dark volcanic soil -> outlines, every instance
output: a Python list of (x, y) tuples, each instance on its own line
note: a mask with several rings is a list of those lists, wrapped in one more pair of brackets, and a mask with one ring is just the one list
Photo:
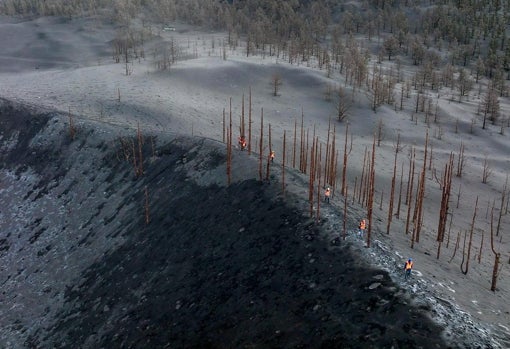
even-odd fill
[[(371, 269), (353, 253), (349, 242), (334, 246), (320, 236), (321, 227), (292, 205), (301, 199), (289, 193), (284, 199), (277, 194), (281, 185), (249, 179), (235, 182), (228, 187), (196, 181), (197, 172), (225, 174), (223, 146), (209, 140), (160, 137), (155, 143), (154, 155), (148, 136), (142, 149), (144, 156), (144, 175), (137, 179), (120, 145), (119, 135), (130, 141), (120, 130), (79, 124), (76, 139), (70, 141), (65, 118), (54, 115), (36, 115), (3, 102), (1, 113), (1, 173), (2, 250), (1, 254), (3, 289), (0, 311), (2, 316), (1, 345), (7, 348), (395, 348), (447, 348), (440, 338), (442, 329), (429, 320), (427, 306), (415, 307), (402, 290), (392, 282), (385, 271)], [(150, 223), (145, 222), (145, 187), (148, 193)], [(246, 153), (234, 155), (248, 161)]]

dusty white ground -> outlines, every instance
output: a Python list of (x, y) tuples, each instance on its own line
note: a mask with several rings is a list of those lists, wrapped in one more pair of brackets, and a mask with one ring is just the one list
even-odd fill
[[(322, 142), (326, 143), (328, 122), (335, 114), (335, 104), (324, 100), (324, 92), (328, 83), (343, 85), (344, 79), (336, 74), (329, 78), (312, 64), (291, 65), (280, 59), (258, 56), (246, 57), (242, 44), (235, 50), (227, 48), (227, 60), (222, 59), (221, 42), (226, 38), (223, 33), (202, 32), (177, 24), (175, 32), (159, 32), (162, 40), (176, 39), (188, 59), (179, 61), (166, 72), (155, 71), (151, 51), (154, 43), (146, 43), (146, 59), (135, 60), (130, 66), (131, 74), (126, 76), (124, 63), (114, 64), (109, 43), (115, 32), (99, 21), (78, 19), (70, 22), (47, 18), (24, 22), (2, 17), (0, 24), (0, 35), (3, 45), (0, 61), (0, 96), (32, 105), (72, 113), (75, 118), (88, 118), (133, 128), (139, 123), (142, 129), (153, 129), (222, 139), (222, 116), (224, 108), (228, 117), (229, 101), (232, 97), (234, 131), (238, 128), (243, 93), (248, 117), (248, 94), (251, 87), (253, 116), (253, 135), (259, 135), (261, 107), (264, 109), (264, 126), (271, 124), (273, 144), (277, 155), (276, 161), (281, 161), (283, 130), (287, 131), (287, 162), (291, 166), (294, 123), (304, 114), (305, 126), (312, 134), (314, 127)], [(397, 133), (401, 135), (403, 150), (399, 155), (398, 168), (404, 163), (404, 178), (408, 177), (409, 149), (414, 145), (417, 151), (417, 173), (421, 168), (423, 148), (427, 127), (422, 113), (418, 114), (418, 122), (410, 121), (415, 98), (405, 99), (405, 110), (396, 112), (391, 106), (381, 106), (375, 114), (370, 108), (365, 92), (356, 92), (348, 121), (354, 145), (349, 157), (348, 184), (352, 190), (356, 176), (359, 181), (365, 148), (370, 148), (379, 120), (384, 123), (384, 138), (376, 151), (376, 181), (375, 238), (394, 256), (394, 274), (408, 256), (414, 258), (416, 273), (408, 288), (416, 291), (421, 283), (456, 304), (494, 332), (506, 345), (510, 345), (510, 309), (507, 302), (510, 296), (510, 254), (509, 215), (503, 215), (501, 232), (495, 243), (495, 249), (503, 254), (497, 292), (489, 291), (494, 257), (490, 249), (488, 204), (494, 202), (498, 216), (502, 189), (510, 169), (510, 130), (505, 128), (505, 134), (500, 134), (500, 127), (491, 125), (483, 131), (479, 116), (472, 135), (469, 131), (480, 97), (477, 85), (472, 93), (461, 103), (450, 101), (450, 91), (442, 90), (433, 100), (438, 102), (442, 136), (438, 138), (439, 125), (432, 123), (428, 129), (433, 150), (433, 166), (439, 177), (450, 152), (457, 154), (461, 143), (465, 144), (466, 162), (463, 178), (453, 178), (452, 203), (453, 221), (449, 246), (443, 245), (441, 257), (437, 261), (435, 235), (437, 228), (441, 192), (431, 170), (427, 172), (424, 225), (420, 241), (410, 250), (410, 237), (404, 230), (406, 205), (401, 207), (401, 220), (394, 219), (390, 234), (385, 234), (389, 191)], [(479, 200), (469, 271), (465, 276), (460, 269), (464, 231), (469, 230), (477, 196)], [(276, 73), (281, 74), (282, 82), (278, 98), (272, 95), (271, 77)], [(342, 150), (346, 123), (335, 122), (338, 148)], [(488, 159), (492, 173), (486, 185), (481, 182), (484, 158)], [(462, 234), (460, 249), (450, 263), (459, 230)], [(507, 98), (500, 98), (503, 115), (507, 115), (510, 103)], [(343, 198), (336, 194), (332, 202), (340, 210)], [(478, 260), (483, 232), (484, 237), (480, 264)], [(456, 195), (460, 186), (461, 192), (458, 208)], [(459, 120), (459, 132), (455, 132), (455, 119)], [(382, 211), (378, 206), (383, 191)]]

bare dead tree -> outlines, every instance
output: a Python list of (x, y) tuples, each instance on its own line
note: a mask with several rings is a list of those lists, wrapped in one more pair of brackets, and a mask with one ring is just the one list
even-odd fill
[(488, 180), (488, 179), (492, 174), (492, 169), (489, 163), (487, 155), (486, 155), (484, 159), (483, 165), (482, 182), (482, 183), (486, 184)]
[(248, 153), (250, 156), (251, 152), (252, 132), (252, 100), (251, 85), (249, 88), (249, 101), (248, 114), (249, 118), (248, 123)]
[(480, 264), (481, 262), (483, 249), (484, 237), (484, 231), (482, 231), (482, 235), (481, 238), (479, 251), (478, 258), (478, 263)]
[(502, 192), (501, 199), (501, 203), (499, 212), (497, 225), (496, 230), (496, 236), (499, 236), (500, 231), (501, 227), (502, 218), (504, 210), (505, 199), (507, 194), (508, 182), (508, 175), (507, 175), (504, 186)]
[(459, 231), (457, 235), (456, 242), (454, 248), (454, 250), (452, 256), (449, 261), (449, 263), (451, 263), (455, 257), (456, 253), (460, 246), (460, 239), (461, 231)]
[(460, 178), (462, 175), (465, 163), (465, 155), (464, 150), (465, 152), (465, 147), (463, 142), (461, 142), (460, 148), (458, 156), (457, 169), (456, 176)]
[(309, 183), (309, 196), (310, 214), (311, 219), (313, 216), (314, 193), (314, 187), (316, 171), (316, 152), (317, 144), (318, 140), (314, 137), (313, 139), (312, 146), (310, 153), (310, 160)]
[(222, 133), (223, 135), (222, 140), (224, 144), (226, 140), (226, 123), (225, 125), (226, 121), (225, 108), (223, 108), (223, 120), (222, 125), (223, 129), (223, 133)]
[(499, 269), (501, 254), (495, 250), (494, 243), (494, 236), (493, 225), (494, 217), (493, 210), (494, 212), (494, 207), (492, 208), (491, 217), (491, 223), (490, 227), (491, 237), (491, 251), (493, 252), (494, 256), (494, 262), (492, 274), (491, 287), (491, 291), (495, 292), (496, 291), (498, 275), (499, 275)]
[(465, 275), (468, 273), (469, 267), (470, 256), (471, 252), (472, 242), (474, 231), (474, 227), (476, 218), (478, 201), (478, 197), (477, 196), (475, 203), (475, 207), (473, 215), (472, 222), (470, 228), (470, 234), (467, 252), (467, 256), (466, 257), (465, 252), (466, 234), (465, 233), (464, 242), (464, 246), (462, 259), (460, 267), (461, 268), (461, 272)]
[(373, 215), (373, 205), (375, 189), (375, 156), (376, 138), (374, 134), (372, 150), (372, 156), (370, 168), (369, 181), (369, 191), (368, 204), (367, 217), (368, 221), (367, 240), (367, 247), (370, 247), (371, 241), (371, 235), (373, 223), (372, 217)]
[(328, 162), (327, 165), (327, 174), (328, 182), (332, 187), (334, 191), (336, 188), (336, 178), (338, 162), (338, 151), (336, 148), (336, 125), (333, 125), (333, 132), (330, 149)]
[(403, 182), (404, 168), (404, 164), (402, 161), (401, 168), (400, 180), (399, 191), (399, 196), (398, 200), (397, 209), (396, 215), (395, 215), (397, 219), (400, 219), (400, 213), (402, 198)]
[(285, 195), (285, 170), (286, 152), (286, 130), (284, 130), (283, 139), (282, 161), (282, 195)]
[(275, 96), (275, 97), (279, 95), (280, 86), (282, 85), (282, 79), (280, 74), (276, 73), (275, 72), (272, 76), (272, 80), (273, 92), (273, 96)]
[(430, 146), (430, 152), (429, 161), (428, 170), (430, 171), (432, 170), (433, 156), (433, 145), (431, 141)]
[(326, 147), (324, 175), (324, 184), (329, 183), (331, 184), (329, 174), (330, 176), (329, 166), (331, 165), (329, 157), (330, 157), (330, 150), (333, 151), (330, 148), (331, 128), (331, 118), (329, 118), (328, 121), (328, 127), (327, 136)]
[(445, 166), (442, 178), (442, 186), (441, 184), (442, 192), (439, 219), (437, 237), (438, 244), (437, 257), (438, 260), (440, 256), (441, 246), (444, 240), (444, 235), (446, 228), (446, 223), (448, 218), (449, 210), (449, 202), (451, 190), (452, 175), (453, 169), (453, 164), (454, 158), (453, 153), (450, 153), (449, 160)]
[(259, 152), (259, 177), (262, 182), (262, 169), (263, 149), (263, 106), (261, 109), (261, 118), (260, 133)]
[(400, 108), (398, 109), (403, 110), (403, 106), (404, 94), (404, 86), (405, 86), (402, 82), (401, 86), (400, 103)]
[(500, 111), (499, 98), (497, 90), (495, 86), (494, 82), (491, 81), (489, 85), (486, 93), (482, 99), (480, 108), (483, 114), (483, 119), (482, 128), (486, 130), (486, 122), (488, 118), (493, 124), (495, 124), (499, 116)]
[(348, 117), (348, 113), (351, 107), (351, 103), (349, 99), (346, 95), (344, 91), (340, 86), (337, 91), (337, 104), (336, 102), (337, 117), (338, 121), (342, 122), (344, 119)]
[(422, 225), (423, 215), (423, 200), (425, 195), (426, 173), (427, 161), (428, 151), (428, 147), (429, 137), (428, 130), (427, 128), (424, 150), (424, 157), (422, 170), (420, 179), (420, 183), (416, 203), (417, 213), (417, 217), (415, 223), (414, 235), (415, 234), (413, 241), (419, 242), (420, 238), (420, 234)]
[(346, 195), (346, 186), (347, 188), (346, 179), (346, 175), (348, 158), (352, 150), (353, 139), (351, 134), (350, 141), (350, 145), (348, 148), (348, 135), (349, 123), (347, 123), (345, 133), (345, 137), (344, 150), (343, 157), (342, 178), (342, 190), (341, 188), (342, 195)]
[(411, 150), (410, 164), (410, 168), (408, 182), (408, 190), (407, 197), (406, 199), (408, 208), (407, 209), (407, 215), (405, 229), (405, 233), (408, 234), (409, 232), (410, 220), (412, 203), (413, 191), (414, 182), (415, 154), (415, 150), (413, 146)]
[(380, 147), (380, 144), (384, 137), (384, 124), (382, 119), (379, 119), (377, 127), (377, 146)]
[(358, 198), (358, 203), (361, 203), (363, 190), (363, 186), (365, 181), (365, 176), (367, 157), (367, 152), (368, 150), (366, 146), (365, 149), (363, 162), (363, 166), (360, 180), (360, 184)]
[(295, 168), (296, 162), (296, 155), (297, 137), (297, 120), (295, 120), (294, 127), (294, 139), (293, 143), (292, 160), (292, 168)]
[(306, 173), (305, 157), (306, 157), (305, 151), (304, 126), (304, 112), (302, 108), (301, 126), (300, 139), (300, 170), (302, 173)]
[(227, 184), (230, 185), (231, 181), (231, 173), (232, 151), (232, 139), (233, 135), (232, 126), (232, 98), (230, 98), (230, 102), (229, 104), (230, 108), (229, 113), (229, 122), (227, 146)]
[(391, 183), (390, 196), (388, 211), (387, 226), (387, 233), (388, 235), (390, 231), (391, 221), (392, 223), (393, 213), (394, 197), (395, 191), (397, 164), (397, 159), (398, 153), (395, 149), (394, 162), (392, 179)]
[[(269, 153), (267, 157), (266, 166), (266, 178), (267, 182), (269, 180), (270, 172), (270, 162), (271, 164), (270, 157), (270, 153)], [(271, 124), (269, 124), (268, 127), (268, 140), (269, 152), (271, 151), (272, 147), (271, 132)]]
[[(317, 204), (316, 219), (316, 223), (320, 221), (320, 217), (321, 197), (321, 168), (322, 148), (322, 144), (319, 144), (319, 150), (318, 154), (316, 153), (317, 158), (316, 159), (317, 172), (316, 177), (318, 179), (317, 188)], [(318, 142), (318, 136), (317, 138), (317, 144)]]
[[(347, 232), (346, 230), (347, 212), (348, 198), (347, 191), (347, 187), (344, 196), (344, 203), (343, 222), (343, 240), (345, 240)], [(352, 195), (355, 196), (355, 194)]]
[(450, 238), (451, 234), (451, 230), (453, 221), (453, 211), (450, 215), (450, 219), (449, 223), (447, 239), (446, 248), (449, 248)]
[(241, 113), (240, 122), (240, 135), (241, 139), (246, 139), (245, 128), (245, 101), (244, 94), (243, 92), (242, 99)]

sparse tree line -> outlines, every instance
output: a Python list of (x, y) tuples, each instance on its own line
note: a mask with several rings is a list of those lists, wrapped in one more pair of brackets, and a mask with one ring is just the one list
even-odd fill
[[(260, 54), (274, 56), (294, 64), (316, 64), (330, 75), (332, 71), (338, 71), (352, 89), (352, 94), (363, 88), (368, 94), (373, 111), (385, 103), (401, 110), (406, 106), (412, 111), (415, 122), (422, 113), (427, 124), (432, 120), (440, 126), (437, 104), (432, 102), (432, 95), (442, 90), (451, 91), (452, 99), (462, 103), (476, 86), (480, 97), (477, 112), (485, 129), (487, 122), (501, 125), (501, 133), (509, 123), (500, 113), (499, 98), (509, 96), (507, 81), (510, 76), (510, 42), (506, 35), (510, 6), (509, 1), (400, 1), (370, 0), (359, 13), (352, 8), (336, 13), (339, 24), (332, 24), (332, 11), (339, 11), (331, 1), (298, 1), (252, 0), (231, 2), (210, 0), (128, 0), (124, 1), (98, 0), (65, 1), (7, 0), (0, 4), (0, 12), (9, 15), (57, 15), (69, 17), (93, 14), (104, 14), (127, 29), (131, 20), (144, 12), (163, 22), (180, 18), (194, 24), (226, 29), (228, 33), (227, 44), (234, 48), (240, 45), (238, 39), (244, 38), (246, 56)], [(470, 229), (451, 237), (453, 211), (451, 203), (452, 176), (462, 177), (465, 160), (463, 145), (456, 157), (452, 154), (440, 175), (433, 165), (427, 135), (422, 166), (416, 163), (416, 148), (409, 151), (407, 172), (403, 161), (399, 174), (396, 156), (400, 148), (397, 142), (389, 207), (388, 232), (392, 217), (405, 216), (406, 235), (411, 231), (410, 246), (419, 242), (423, 216), (422, 209), (427, 190), (426, 181), (427, 166), (439, 185), (442, 199), (437, 235), (439, 257), (445, 240), (447, 250), (453, 244), (452, 261), (460, 247), (463, 235), (461, 271), (468, 274), (470, 260), (483, 258), (485, 233), (477, 234), (476, 221), (479, 216), (477, 200)], [(335, 188), (338, 156), (334, 138), (330, 139), (330, 129), (327, 144), (320, 143), (316, 130), (305, 129), (302, 116), (300, 133), (296, 124), (291, 157), (287, 157), (294, 167), (310, 176), (310, 189), (311, 214), (319, 214), (321, 189), (326, 183)], [(355, 178), (351, 192), (353, 203), (356, 199), (372, 214), (377, 181), (375, 174), (376, 158), (375, 145), (382, 140), (381, 126), (370, 151), (366, 149), (361, 178)], [(126, 64), (126, 76), (130, 73), (129, 63), (133, 59), (146, 57), (143, 47), (147, 34), (121, 29), (112, 44), (113, 60)], [(504, 238), (501, 229), (502, 217), (508, 213), (509, 191), (505, 183), (499, 209), (494, 200), (486, 206), (486, 217), (491, 212), (490, 227), (491, 250), (495, 257), (492, 282), (494, 291), (501, 266), (501, 254), (494, 242)], [(179, 56), (179, 46), (172, 41), (153, 51), (156, 69), (167, 70)], [(328, 86), (327, 96), (335, 96), (338, 121), (347, 118), (351, 97), (339, 86)], [(143, 174), (141, 153), (137, 148), (141, 142), (122, 145), (125, 159), (132, 162), (137, 176)], [(263, 109), (261, 109), (260, 138), (258, 142), (260, 155), (260, 179), (268, 143), (271, 149), (271, 125), (267, 129), (268, 141), (264, 141)], [(342, 191), (347, 201), (349, 183), (345, 180), (348, 161), (348, 132), (346, 127), (342, 175)], [(411, 62), (416, 68), (412, 76), (405, 76), (401, 70), (402, 61)], [(492, 174), (488, 158), (483, 161), (482, 182), (486, 183)], [(272, 80), (275, 96), (279, 93), (282, 77), (274, 75)], [(232, 121), (230, 121), (227, 140), (228, 149), (232, 148)], [(378, 47), (377, 62), (371, 60), (371, 47)], [(74, 139), (75, 129), (70, 116), (70, 133)], [(270, 167), (267, 159), (265, 175), (268, 179)], [(462, 194), (459, 183), (457, 205)], [(230, 149), (227, 162), (229, 167), (232, 153)], [(420, 9), (420, 3), (427, 4), (426, 10)], [(397, 179), (400, 174), (400, 184), (397, 195)], [(437, 138), (443, 132), (438, 125)], [(251, 149), (251, 131), (247, 149)], [(498, 215), (497, 223), (493, 222), (494, 213)], [(369, 42), (356, 38), (363, 35)], [(401, 213), (401, 205), (408, 207)], [(473, 252), (478, 243), (478, 254)]]
[[(342, 197), (338, 202), (342, 207), (345, 221), (348, 206), (357, 203), (366, 209), (369, 226), (365, 243), (370, 246), (372, 229), (371, 224), (376, 195), (380, 210), (387, 209), (386, 234), (392, 234), (391, 224), (395, 219), (400, 220), (404, 228), (401, 238), (408, 239), (411, 249), (420, 243), (421, 234), (433, 235), (437, 243), (436, 259), (441, 259), (441, 255), (448, 254), (446, 262), (451, 263), (459, 256), (459, 271), (467, 275), (473, 263), (479, 264), (488, 257), (493, 266), (490, 276), (491, 291), (497, 291), (497, 281), (504, 263), (501, 248), (504, 239), (510, 238), (504, 233), (505, 217), (509, 214), (510, 194), (507, 180), (500, 191), (500, 196), (488, 200), (485, 209), (485, 218), (480, 217), (481, 208), (477, 197), (470, 226), (465, 230), (453, 223), (462, 198), (465, 194), (462, 189), (466, 165), (465, 144), (461, 144), (457, 152), (450, 153), (444, 164), (439, 163), (438, 157), (434, 155), (432, 142), (427, 131), (422, 152), (415, 146), (408, 148), (406, 153), (398, 135), (395, 145), (393, 172), (387, 205), (383, 201), (385, 191), (377, 176), (377, 149), (384, 137), (384, 125), (382, 120), (377, 124), (371, 148), (365, 147), (361, 175), (354, 178), (348, 176), (349, 159), (353, 146), (353, 138), (349, 131), (349, 123), (344, 123), (345, 133), (344, 138), (337, 137), (336, 125), (330, 120), (326, 136), (319, 131), (314, 124), (312, 128), (305, 126), (304, 110), (300, 118), (296, 118), (293, 132), (284, 131), (283, 144), (278, 144), (278, 148), (283, 150), (284, 154), (278, 156), (282, 172), (282, 192), (285, 193), (285, 167), (291, 167), (308, 176), (308, 200), (310, 216), (319, 222), (325, 187), (330, 187), (334, 196)], [(249, 119), (245, 121), (245, 104), (243, 99), (238, 127), (234, 125), (236, 118), (231, 98), (228, 115), (223, 110), (223, 141), (227, 146), (227, 177), (232, 176), (233, 130), (239, 129), (240, 134), (245, 136), (248, 141), (248, 155), (256, 148), (258, 152), (259, 180), (270, 180), (270, 153), (274, 148), (271, 125), (264, 125), (264, 109), (260, 109), (260, 126), (258, 132), (250, 127), (247, 136), (245, 123), (257, 125), (253, 117), (250, 91), (248, 110)], [(437, 230), (423, 230), (425, 221), (433, 221), (424, 210), (431, 192), (440, 190), (440, 205), (437, 214)], [(481, 167), (480, 180), (485, 184), (493, 173), (487, 156), (472, 165)], [(345, 240), (347, 229), (344, 221), (341, 235)], [(287, 145), (287, 134), (291, 136)], [(266, 172), (264, 177), (263, 170), (265, 165)]]
[[(468, 97), (476, 83), (479, 95), (483, 96), (478, 109), (484, 129), (488, 121), (500, 125), (502, 134), (510, 121), (500, 115), (498, 98), (510, 95), (506, 80), (510, 77), (510, 41), (507, 37), (506, 29), (510, 12), (510, 4), (506, 1), (367, 1), (358, 12), (355, 7), (342, 8), (332, 1), (266, 0), (227, 1), (213, 0), (91, 0), (65, 1), (7, 0), (0, 4), (0, 13), (12, 15), (58, 15), (70, 17), (92, 15), (104, 16), (121, 26), (112, 43), (114, 60), (125, 64), (126, 76), (131, 73), (130, 59), (145, 58), (144, 42), (152, 31), (129, 29), (131, 20), (137, 18), (163, 22), (180, 19), (193, 24), (226, 30), (228, 34), (225, 44), (235, 49), (240, 45), (239, 39), (244, 38), (246, 56), (258, 54), (273, 56), (297, 64), (314, 62), (330, 76), (336, 69), (345, 79), (345, 83), (353, 87), (353, 92), (365, 86), (369, 94), (371, 107), (375, 112), (381, 104), (389, 104), (403, 110), (404, 104), (403, 92), (398, 100), (395, 89), (402, 91), (410, 78), (418, 99), (429, 91), (439, 92), (443, 88), (451, 89), (452, 97), (460, 102)], [(155, 69), (166, 71), (183, 51), (172, 41), (153, 50)], [(416, 66), (415, 75), (405, 78), (400, 68), (403, 61), (410, 62)], [(377, 61), (396, 68), (376, 67), (370, 58), (374, 47), (378, 48)], [(347, 113), (339, 112), (338, 118), (342, 120)], [(406, 98), (410, 91), (406, 85)]]

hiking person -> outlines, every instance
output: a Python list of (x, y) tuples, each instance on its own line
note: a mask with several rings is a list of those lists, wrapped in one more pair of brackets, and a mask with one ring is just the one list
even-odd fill
[(275, 155), (275, 151), (273, 150), (271, 150), (270, 154), (270, 158), (271, 162), (274, 162)]
[(329, 187), (327, 187), (325, 191), (325, 202), (329, 203), (330, 201), (331, 191)]
[(244, 150), (246, 147), (246, 141), (245, 136), (240, 136), (238, 140), (241, 150)]
[(406, 262), (404, 267), (405, 275), (404, 274), (405, 279), (409, 278), (411, 276), (411, 272), (413, 267), (413, 262), (411, 258), (409, 258)]
[(358, 235), (359, 235), (361, 239), (362, 237), (363, 239), (364, 235), (366, 228), (366, 221), (364, 218), (360, 221), (359, 226)]

